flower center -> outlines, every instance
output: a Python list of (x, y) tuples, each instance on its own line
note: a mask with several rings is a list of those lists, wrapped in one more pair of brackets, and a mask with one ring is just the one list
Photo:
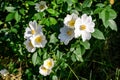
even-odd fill
[(47, 69), (45, 67), (41, 67), (41, 69), (45, 72), (47, 72)]
[(86, 26), (85, 25), (81, 25), (80, 28), (80, 30), (85, 30), (86, 28)]
[(68, 30), (67, 32), (67, 36), (68, 34), (70, 36), (72, 33), (72, 31)]
[(68, 24), (70, 27), (74, 27), (75, 22), (76, 21), (72, 19), (72, 20), (69, 21)]
[(42, 42), (42, 38), (43, 37), (40, 36), (36, 37), (35, 41), (38, 43), (41, 43)]
[(44, 9), (45, 6), (44, 5), (40, 5), (39, 7), (41, 10)]
[(50, 61), (48, 61), (47, 66), (50, 67), (52, 66), (52, 62)]
[(35, 30), (31, 30), (31, 33), (34, 34), (35, 34)]

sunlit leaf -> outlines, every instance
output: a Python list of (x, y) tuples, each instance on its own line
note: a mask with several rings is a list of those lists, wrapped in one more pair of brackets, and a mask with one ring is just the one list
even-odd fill
[(51, 9), (47, 9), (48, 13), (49, 13), (53, 16), (58, 16), (59, 14), (56, 10), (49, 8)]
[(55, 75), (53, 75), (52, 78), (52, 80), (58, 80), (58, 77)]
[(113, 30), (117, 31), (117, 26), (115, 21), (113, 20), (109, 20), (109, 27)]
[(6, 21), (12, 21), (10, 20), (14, 19), (15, 13), (9, 13), (6, 17)]
[(104, 11), (103, 9), (101, 13), (99, 13), (99, 18), (103, 20), (102, 21), (105, 27), (107, 28), (108, 27), (108, 23), (107, 22), (109, 19), (109, 14), (106, 10), (105, 8)]
[(21, 15), (18, 14), (18, 11), (16, 11), (15, 14), (15, 18), (16, 22), (19, 22), (21, 18)]
[(95, 30), (94, 34), (93, 32), (92, 35), (93, 37), (99, 39), (103, 39), (104, 41), (105, 38), (103, 34), (100, 30), (96, 29)]
[(49, 18), (50, 24), (50, 25), (54, 25), (58, 22), (57, 21), (55, 18), (51, 17)]
[(88, 7), (90, 7), (92, 4), (92, 0), (84, 0), (83, 5), (82, 3), (83, 8)]
[(34, 66), (36, 65), (37, 57), (37, 53), (35, 52), (32, 57), (32, 62)]
[(14, 12), (15, 11), (15, 7), (5, 7), (5, 9), (9, 12)]
[(79, 43), (84, 46), (85, 49), (90, 49), (90, 43), (87, 41), (84, 42), (82, 41)]
[(83, 60), (81, 52), (81, 48), (82, 47), (78, 46), (75, 51), (76, 57), (77, 60), (83, 62)]
[(109, 20), (114, 19), (117, 17), (117, 14), (113, 9), (109, 8), (107, 10), (109, 14)]
[(58, 40), (55, 35), (55, 33), (51, 35), (50, 38), (50, 43), (56, 43)]
[(35, 5), (36, 4), (32, 1), (26, 1), (27, 4), (31, 5)]

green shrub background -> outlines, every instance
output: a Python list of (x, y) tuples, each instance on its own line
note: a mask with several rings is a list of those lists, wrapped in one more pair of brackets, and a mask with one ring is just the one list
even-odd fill
[[(13, 74), (18, 75), (19, 71), (23, 74), (21, 76), (22, 80), (34, 80), (35, 78), (38, 80), (56, 80), (58, 77), (58, 80), (74, 80), (72, 79), (79, 80), (119, 80), (120, 78), (120, 43), (120, 32), (119, 34), (120, 28), (119, 29), (120, 23), (120, 7), (120, 2), (119, 0), (115, 0), (115, 3), (112, 5), (110, 5), (109, 0), (46, 0), (46, 1), (48, 8), (43, 12), (37, 12), (34, 7), (35, 7), (35, 3), (39, 3), (39, 0), (3, 0), (1, 1), (0, 2), (0, 34), (0, 70), (4, 68), (5, 68), (11, 73), (9, 74)], [(79, 13), (80, 16), (84, 13), (85, 13), (92, 16), (92, 18), (95, 22), (95, 28), (99, 31), (92, 35), (92, 37), (89, 41), (84, 43), (79, 39), (73, 39), (67, 46), (60, 42), (58, 38), (60, 28), (63, 27), (63, 20), (67, 14), (70, 14), (74, 12)], [(25, 47), (24, 42), (25, 41), (24, 36), (25, 28), (28, 27), (28, 22), (35, 20), (39, 23), (37, 24), (43, 25), (43, 30), (48, 42), (45, 48), (41, 48), (36, 50), (36, 52), (32, 53), (28, 52)], [(54, 66), (53, 71), (50, 75), (45, 77), (39, 74), (39, 67), (47, 57), (51, 57), (56, 61)], [(108, 22), (108, 20), (112, 20), (116, 23), (112, 25)], [(81, 54), (79, 54), (79, 51), (81, 51)], [(75, 54), (72, 53), (75, 52)]]

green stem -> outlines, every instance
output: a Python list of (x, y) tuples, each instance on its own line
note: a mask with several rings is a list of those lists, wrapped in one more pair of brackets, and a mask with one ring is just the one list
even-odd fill
[(76, 75), (74, 71), (73, 71), (69, 65), (68, 66), (69, 68), (74, 75), (77, 79), (78, 80), (79, 80), (78, 76)]

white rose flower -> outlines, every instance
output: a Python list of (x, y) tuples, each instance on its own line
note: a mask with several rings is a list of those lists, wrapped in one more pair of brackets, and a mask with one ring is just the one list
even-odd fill
[(40, 1), (40, 2), (35, 4), (35, 9), (39, 12), (43, 12), (46, 8), (47, 10), (46, 2), (44, 1)]
[(54, 63), (53, 59), (49, 58), (45, 60), (43, 66), (48, 69), (52, 69), (54, 65)]
[(44, 76), (46, 76), (50, 74), (51, 73), (51, 69), (49, 69), (45, 68), (42, 64), (39, 69), (39, 73)]
[(74, 29), (70, 28), (66, 26), (65, 26), (60, 29), (60, 33), (58, 37), (62, 43), (63, 41), (66, 46), (69, 42), (70, 41), (74, 38)]
[(8, 70), (4, 69), (2, 69), (1, 71), (0, 69), (0, 74), (4, 76), (7, 76), (5, 75), (9, 74)]
[(30, 38), (31, 42), (32, 43), (34, 47), (39, 47), (37, 48), (41, 47), (42, 48), (46, 46), (44, 45), (48, 42), (47, 41), (45, 37), (42, 32), (34, 35)]
[(90, 16), (86, 16), (88, 15), (84, 14), (80, 17), (82, 18), (78, 18), (75, 23), (75, 29), (74, 34), (75, 32), (75, 38), (79, 38), (77, 37), (82, 36), (82, 40), (85, 41), (90, 39), (91, 37), (91, 33), (95, 32), (94, 31), (95, 24), (92, 20), (92, 17)]
[(78, 15), (74, 13), (70, 14), (72, 15), (67, 15), (64, 19), (64, 24), (70, 28), (74, 28), (74, 26), (75, 22), (78, 17)]
[(29, 27), (27, 27), (24, 34), (24, 38), (26, 38), (26, 39), (31, 37), (32, 36), (37, 33), (42, 32), (41, 26), (36, 24), (38, 23), (34, 20), (33, 23), (31, 20), (29, 23)]
[(34, 52), (36, 49), (31, 42), (30, 39), (27, 39), (24, 43), (26, 47), (26, 48), (28, 51), (29, 52)]

